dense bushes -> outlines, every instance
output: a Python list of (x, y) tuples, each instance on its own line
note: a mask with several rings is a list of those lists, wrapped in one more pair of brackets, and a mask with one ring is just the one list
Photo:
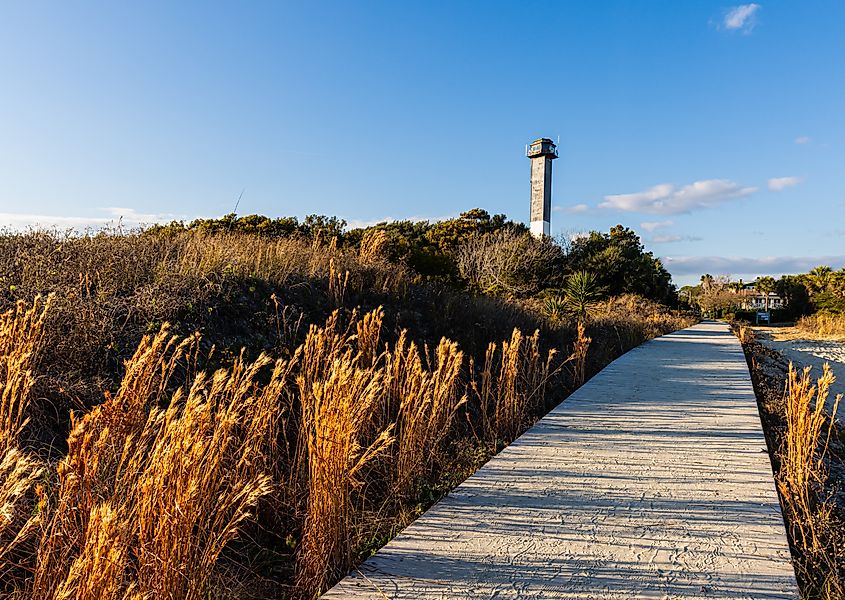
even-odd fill
[(565, 257), (561, 248), (553, 242), (546, 239), (538, 240), (527, 232), (510, 229), (501, 229), (494, 232), (470, 237), (459, 246), (456, 253), (457, 266), (461, 276), (472, 290), (493, 296), (522, 297), (532, 296), (562, 281)]
[(148, 233), (155, 236), (176, 234), (187, 231), (210, 233), (245, 233), (268, 238), (304, 239), (320, 245), (334, 244), (336, 248), (358, 251), (366, 240), (378, 233), (381, 241), (380, 256), (392, 263), (406, 267), (418, 282), (438, 282), (482, 293), (507, 297), (528, 297), (545, 289), (562, 287), (567, 274), (582, 271), (595, 273), (609, 296), (632, 293), (666, 304), (675, 304), (677, 300), (671, 277), (658, 259), (644, 249), (638, 236), (630, 229), (617, 225), (607, 233), (594, 232), (573, 240), (567, 249), (551, 239), (539, 241), (531, 236), (524, 224), (508, 220), (505, 215), (491, 215), (483, 209), (474, 208), (455, 218), (435, 222), (421, 221), (393, 221), (347, 231), (343, 220), (332, 217), (310, 215), (301, 223), (294, 217), (272, 219), (256, 215), (240, 217), (231, 214), (218, 219), (202, 219), (187, 223), (177, 222), (151, 228)]
[(619, 225), (612, 227), (609, 233), (591, 232), (588, 236), (573, 239), (566, 261), (566, 272), (585, 271), (594, 274), (610, 296), (632, 293), (666, 304), (673, 304), (677, 301), (675, 289), (671, 282), (671, 276), (663, 266), (660, 260), (644, 250), (639, 238), (631, 229)]

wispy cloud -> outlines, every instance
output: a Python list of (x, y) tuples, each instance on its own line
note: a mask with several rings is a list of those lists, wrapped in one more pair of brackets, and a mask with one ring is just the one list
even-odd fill
[(571, 206), (564, 207), (560, 206), (554, 206), (552, 210), (556, 212), (575, 213), (584, 213), (589, 210), (589, 206), (584, 203), (581, 203)]
[(744, 33), (750, 33), (756, 24), (756, 13), (762, 7), (756, 3), (750, 3), (733, 7), (726, 12), (722, 24), (725, 30), (738, 30)]
[(703, 238), (696, 236), (686, 236), (671, 234), (667, 234), (665, 235), (659, 235), (652, 237), (649, 241), (656, 244), (669, 243), (684, 241), (691, 242), (701, 241)]
[(665, 221), (643, 222), (640, 224), (641, 228), (647, 231), (652, 232), (656, 230), (666, 228), (672, 226), (674, 223), (670, 220), (663, 220)]
[(400, 221), (423, 222), (425, 221), (432, 222), (442, 221), (457, 218), (459, 214), (449, 214), (435, 217), (414, 215), (409, 217), (397, 218), (387, 216), (382, 218), (372, 219), (366, 219), (344, 218), (347, 223), (347, 229), (367, 228), (382, 223), (390, 223)]
[(794, 186), (802, 182), (802, 178), (800, 177), (791, 176), (789, 177), (772, 178), (768, 180), (768, 188), (773, 191), (780, 191), (788, 187)]
[(808, 136), (798, 136), (794, 141), (795, 144), (797, 144), (801, 145), (809, 143), (812, 139)]
[(346, 219), (348, 229), (361, 229), (370, 227), (382, 223), (389, 223), (397, 220), (389, 216), (384, 218), (364, 220), (358, 219)]
[(746, 187), (729, 180), (715, 179), (695, 182), (679, 188), (669, 183), (660, 184), (641, 192), (605, 196), (599, 207), (609, 209), (650, 214), (680, 214), (689, 213), (696, 209), (712, 208), (729, 201), (745, 197), (757, 191), (757, 187)]
[(69, 216), (47, 215), (24, 213), (0, 213), (0, 227), (9, 227), (13, 229), (44, 228), (96, 229), (120, 224), (127, 227), (134, 227), (169, 222), (173, 220), (185, 219), (186, 215), (178, 215), (166, 213), (141, 213), (132, 208), (120, 207), (107, 207), (98, 209), (104, 215), (100, 216)]
[(777, 257), (750, 258), (744, 257), (688, 256), (665, 257), (661, 260), (673, 276), (694, 275), (700, 275), (705, 273), (743, 275), (766, 275), (779, 276), (783, 274), (794, 274), (806, 272), (818, 265), (828, 265), (835, 269), (845, 266), (845, 255), (833, 256)]

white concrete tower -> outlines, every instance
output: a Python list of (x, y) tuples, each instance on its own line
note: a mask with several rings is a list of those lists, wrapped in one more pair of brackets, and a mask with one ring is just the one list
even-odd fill
[(550, 236), (551, 198), (552, 168), (552, 161), (558, 157), (557, 148), (551, 139), (541, 138), (532, 142), (526, 149), (526, 154), (531, 160), (531, 208), (530, 231), (536, 237)]

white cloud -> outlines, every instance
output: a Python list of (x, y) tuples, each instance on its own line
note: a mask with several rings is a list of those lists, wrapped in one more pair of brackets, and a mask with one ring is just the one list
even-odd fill
[(459, 214), (450, 214), (434, 217), (417, 215), (400, 218), (395, 218), (389, 216), (377, 219), (365, 219), (343, 218), (347, 223), (347, 230), (351, 229), (366, 228), (383, 223), (390, 223), (400, 221), (423, 222), (435, 222), (449, 220), (457, 218)]
[(788, 187), (796, 185), (802, 182), (802, 178), (793, 176), (789, 177), (772, 178), (768, 180), (768, 188), (773, 191), (780, 191)]
[(576, 213), (583, 213), (589, 211), (589, 205), (582, 203), (580, 203), (575, 205), (566, 207), (557, 206), (553, 207), (553, 211), (557, 212)]
[(605, 196), (599, 207), (608, 209), (651, 214), (682, 214), (705, 208), (712, 208), (728, 201), (745, 197), (757, 191), (756, 187), (744, 187), (730, 180), (715, 179), (694, 182), (681, 188), (669, 183), (660, 184), (642, 192)]
[(664, 221), (644, 222), (639, 225), (646, 231), (652, 232), (656, 230), (669, 227), (673, 225), (673, 221), (669, 220)]
[(96, 229), (111, 226), (123, 225), (130, 228), (158, 223), (164, 223), (187, 218), (183, 215), (178, 215), (162, 213), (155, 214), (149, 213), (139, 213), (135, 209), (122, 207), (105, 207), (98, 210), (106, 215), (102, 216), (64, 216), (21, 213), (0, 213), (0, 227), (9, 227), (13, 229), (40, 228), (49, 228)]
[(663, 263), (673, 276), (694, 275), (700, 275), (706, 273), (729, 273), (737, 275), (769, 275), (778, 277), (783, 274), (791, 274), (804, 273), (819, 265), (828, 265), (837, 270), (845, 265), (845, 255), (838, 256), (778, 257), (747, 258), (743, 257), (689, 256), (663, 257)]
[(686, 236), (671, 234), (661, 235), (654, 236), (649, 242), (658, 244), (663, 243), (669, 243), (683, 241), (693, 242), (702, 240), (702, 237), (692, 236)]
[(756, 23), (755, 13), (762, 7), (759, 4), (753, 3), (733, 7), (725, 13), (723, 24), (724, 28), (730, 30), (741, 30), (745, 33), (750, 33), (753, 29)]
[(669, 243), (683, 240), (683, 237), (679, 235), (659, 235), (653, 237), (650, 241), (653, 243)]
[(397, 220), (389, 216), (381, 219), (362, 220), (358, 219), (346, 219), (347, 225), (347, 229), (364, 229), (382, 223), (390, 223)]
[(799, 136), (793, 141), (797, 144), (801, 145), (809, 143), (812, 139), (808, 136)]

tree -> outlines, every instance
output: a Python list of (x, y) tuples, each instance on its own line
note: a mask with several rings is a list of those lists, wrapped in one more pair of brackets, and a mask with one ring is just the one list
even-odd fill
[(737, 281), (729, 283), (728, 286), (733, 292), (738, 294), (741, 293), (744, 288), (744, 284), (741, 279)]
[(703, 311), (718, 316), (719, 313), (730, 310), (741, 303), (742, 295), (734, 291), (735, 287), (727, 275), (715, 277), (709, 274), (705, 274), (701, 278), (700, 290), (696, 298), (696, 301)]
[(679, 297), (682, 302), (686, 304), (686, 307), (693, 308), (699, 295), (701, 294), (701, 286), (694, 286), (688, 285), (680, 288), (679, 293)]
[(786, 308), (792, 317), (796, 317), (807, 314), (810, 309), (810, 301), (809, 292), (805, 283), (805, 277), (801, 276), (788, 275), (784, 275), (775, 283), (775, 290), (784, 301)]
[[(505, 215), (497, 215), (491, 216), (485, 209), (475, 208), (460, 214), (459, 218), (440, 221), (434, 224), (427, 233), (428, 239), (437, 246), (444, 253), (454, 253), (465, 240), (475, 235), (481, 235), (502, 229), (507, 226), (519, 228), (519, 224), (508, 222)], [(524, 225), (520, 228), (525, 229)]]
[(829, 266), (821, 265), (812, 269), (807, 275), (807, 279), (811, 293), (819, 293), (827, 291), (833, 279), (833, 271)]
[(620, 295), (626, 293), (638, 294), (662, 303), (673, 304), (677, 301), (676, 291), (671, 282), (671, 277), (662, 264), (652, 253), (645, 251), (638, 236), (633, 230), (617, 224), (607, 233), (592, 232), (587, 236), (573, 240), (567, 262), (567, 272), (586, 271), (595, 274), (601, 286), (606, 289), (609, 295)]
[(776, 287), (776, 282), (772, 277), (764, 276), (757, 279), (755, 283), (755, 289), (765, 297), (765, 309), (767, 313), (769, 310), (769, 294), (775, 291)]
[(313, 214), (305, 217), (300, 229), (306, 236), (313, 238), (317, 238), (326, 241), (333, 239), (341, 239), (343, 235), (343, 231), (346, 226), (346, 221), (333, 216), (317, 215)]
[(845, 298), (845, 268), (843, 268), (838, 271), (836, 271), (832, 274), (831, 283), (831, 291), (836, 295), (841, 298)]

